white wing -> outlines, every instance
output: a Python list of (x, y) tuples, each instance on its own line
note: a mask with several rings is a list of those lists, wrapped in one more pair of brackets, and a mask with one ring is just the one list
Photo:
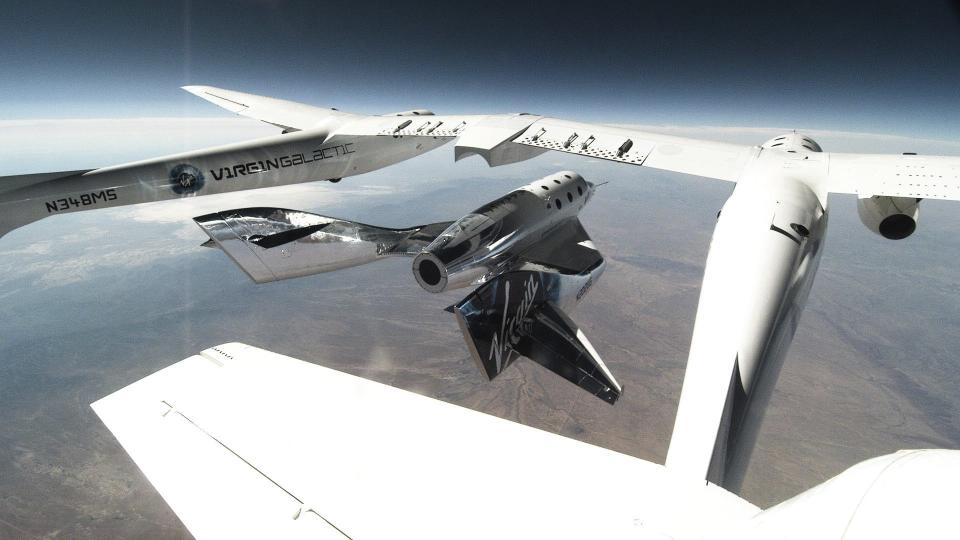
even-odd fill
[(715, 486), (675, 477), (665, 467), (239, 343), (212, 348), (141, 380), (91, 405), (191, 532), (198, 537), (291, 537), (304, 536), (370, 538), (633, 538), (664, 534), (674, 537), (698, 537), (706, 530), (757, 514), (758, 508)]
[(418, 136), (436, 138), (451, 138), (460, 135), (468, 126), (488, 117), (487, 115), (435, 115), (428, 111), (414, 110), (391, 114), (370, 116), (345, 113), (332, 108), (321, 108), (300, 103), (209, 86), (184, 86), (183, 89), (231, 112), (265, 122), (291, 131), (315, 128), (320, 124), (325, 123), (332, 117), (341, 117), (351, 121), (340, 126), (336, 133), (342, 135), (371, 136)]
[(549, 150), (553, 150), (595, 158), (731, 181), (737, 180), (749, 162), (758, 152), (758, 147), (731, 144), (661, 135), (624, 128), (574, 122), (525, 114), (399, 117), (379, 116), (365, 118), (343, 126), (337, 133), (402, 137), (457, 137), (455, 155), (457, 160), (475, 154), (484, 158), (491, 167), (529, 159)]
[[(730, 181), (737, 181), (747, 166), (760, 151), (759, 147), (684, 138), (639, 131), (627, 128), (566, 121), (552, 118), (539, 118), (510, 140), (514, 144), (595, 158)], [(826, 189), (831, 192), (874, 195), (960, 200), (960, 157), (829, 153), (827, 161)]]
[(322, 108), (295, 102), (208, 86), (184, 86), (183, 89), (197, 96), (234, 113), (268, 123), (290, 131), (310, 129), (336, 116), (352, 116), (330, 108)]
[(866, 196), (889, 196), (937, 199), (960, 200), (960, 157), (903, 155), (853, 154), (830, 153), (826, 187), (832, 192), (856, 194)]
[(0, 177), (0, 238), (13, 229), (56, 214), (299, 183), (320, 180), (334, 180), (375, 170), (421, 154), (442, 145), (465, 125), (462, 118), (453, 118), (424, 138), (381, 136), (382, 132), (391, 133), (407, 121), (404, 117), (364, 116), (205, 86), (185, 87), (193, 93), (225, 108), (284, 128), (285, 134), (85, 171), (70, 171)]
[(542, 118), (533, 123), (512, 141), (518, 144), (653, 168), (730, 181), (737, 181), (747, 164), (757, 151), (756, 147), (684, 138), (639, 131), (628, 128), (573, 122), (552, 118)]

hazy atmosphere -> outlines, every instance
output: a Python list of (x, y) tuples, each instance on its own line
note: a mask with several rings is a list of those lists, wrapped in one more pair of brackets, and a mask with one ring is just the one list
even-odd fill
[(869, 3), (817, 1), (763, 2), (590, 2), (501, 2), (318, 2), (282, 0), (147, 2), (91, 2), (69, 8), (53, 0), (6, 1), (0, 27), (0, 61), (7, 75), (0, 82), (0, 118), (36, 118), (218, 115), (216, 110), (177, 89), (184, 84), (205, 84), (367, 113), (425, 107), (440, 112), (526, 112), (608, 122), (834, 129), (957, 139), (960, 127), (956, 88), (960, 87), (960, 67), (955, 60), (960, 46), (960, 13), (951, 2), (874, 1)]
[[(186, 530), (88, 406), (91, 402), (202, 349), (229, 341), (241, 341), (654, 461), (664, 460), (679, 396), (705, 260), (717, 211), (733, 189), (728, 183), (551, 154), (493, 170), (476, 157), (454, 164), (452, 144), (397, 166), (344, 180), (58, 216), (11, 232), (0, 245), (0, 537), (184, 537)], [(231, 115), (177, 88), (201, 83), (370, 114), (422, 106), (440, 113), (526, 111), (580, 120), (639, 125), (648, 130), (755, 145), (787, 129), (803, 129), (827, 150), (960, 155), (959, 65), (960, 21), (952, 3), (875, 3), (864, 9), (803, 2), (737, 7), (695, 3), (655, 6), (488, 4), (479, 7), (267, 2), (100, 3), (69, 11), (54, 2), (10, 2), (0, 28), (0, 128), (0, 175), (89, 168), (276, 133), (277, 128)], [(904, 241), (886, 241), (860, 224), (853, 196), (834, 196), (822, 264), (765, 421), (742, 495), (760, 506), (772, 505), (867, 458), (904, 448), (960, 446), (960, 360), (960, 293), (957, 203), (923, 201), (918, 232)], [(215, 210), (257, 205), (291, 207), (387, 227), (450, 220), (531, 180), (567, 168), (594, 182), (608, 180), (584, 211), (582, 220), (610, 267), (572, 314), (626, 389), (614, 408), (523, 360), (490, 383), (478, 372), (446, 307), (467, 291), (432, 295), (419, 289), (404, 259), (268, 285), (255, 285), (222, 252), (199, 247), (206, 237), (189, 218)]]

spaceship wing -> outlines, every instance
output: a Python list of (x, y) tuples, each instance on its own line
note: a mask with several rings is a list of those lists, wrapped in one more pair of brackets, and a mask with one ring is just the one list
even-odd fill
[(278, 208), (261, 207), (220, 211), (193, 219), (210, 238), (214, 247), (220, 248), (257, 283), (262, 283), (321, 273), (364, 264), (389, 256), (416, 256), (425, 245), (434, 240), (450, 223), (444, 222), (399, 229), (379, 227), (301, 211)]

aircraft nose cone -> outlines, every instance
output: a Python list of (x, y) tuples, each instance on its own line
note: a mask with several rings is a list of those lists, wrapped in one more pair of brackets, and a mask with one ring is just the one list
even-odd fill
[(585, 202), (589, 202), (595, 194), (600, 184), (594, 183), (589, 181), (585, 181), (587, 188), (585, 196)]

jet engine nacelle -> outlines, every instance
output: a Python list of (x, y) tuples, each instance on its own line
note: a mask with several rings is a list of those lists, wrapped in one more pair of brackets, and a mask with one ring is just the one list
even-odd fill
[(896, 240), (903, 239), (911, 235), (916, 229), (919, 212), (919, 203), (921, 199), (909, 197), (869, 196), (858, 198), (858, 214), (863, 224), (872, 231), (888, 239)]

